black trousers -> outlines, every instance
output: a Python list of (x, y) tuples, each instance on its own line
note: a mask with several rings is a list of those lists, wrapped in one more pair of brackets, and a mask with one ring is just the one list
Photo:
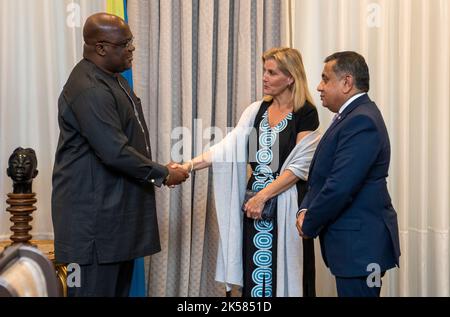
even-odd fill
[(303, 297), (316, 297), (316, 291), (315, 280), (316, 276), (315, 263), (314, 239), (302, 239), (303, 247)]
[(134, 260), (122, 262), (103, 264), (99, 264), (96, 255), (97, 252), (94, 249), (94, 256), (93, 263), (88, 265), (80, 265), (80, 277), (81, 283), (80, 287), (68, 287), (68, 297), (128, 297), (131, 285), (132, 277), (134, 266)]

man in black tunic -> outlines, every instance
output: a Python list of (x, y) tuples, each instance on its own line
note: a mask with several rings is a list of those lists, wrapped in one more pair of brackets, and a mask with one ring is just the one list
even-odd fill
[(181, 169), (172, 168), (170, 164), (164, 166), (152, 161), (149, 136), (140, 101), (120, 73), (131, 68), (134, 50), (132, 34), (128, 25), (120, 17), (100, 12), (88, 18), (84, 27), (84, 59), (75, 66), (60, 96), (58, 103), (58, 117), (60, 132), (53, 173), (52, 215), (55, 237), (55, 256), (58, 263), (77, 263), (80, 267), (80, 287), (68, 287), (68, 296), (128, 296), (132, 276), (134, 259), (159, 252), (160, 245), (155, 203), (154, 186), (173, 186), (186, 180), (188, 174)]

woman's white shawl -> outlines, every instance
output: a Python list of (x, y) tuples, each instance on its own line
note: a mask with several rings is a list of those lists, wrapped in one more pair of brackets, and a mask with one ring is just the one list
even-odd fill
[[(219, 143), (211, 147), (214, 191), (220, 238), (216, 270), (216, 280), (225, 283), (230, 291), (231, 284), (243, 286), (243, 258), (242, 254), (243, 232), (243, 213), (241, 209), (247, 185), (247, 142), (262, 101), (258, 101), (250, 105), (243, 113), (236, 127)], [(277, 211), (277, 254), (276, 297), (302, 296), (303, 256), (302, 243), (296, 228), (296, 213), (298, 209), (298, 196), (295, 184), (278, 196)], [(307, 180), (310, 163), (321, 136), (318, 130), (304, 137), (300, 143), (292, 150), (281, 169), (280, 174), (287, 168), (302, 180)]]

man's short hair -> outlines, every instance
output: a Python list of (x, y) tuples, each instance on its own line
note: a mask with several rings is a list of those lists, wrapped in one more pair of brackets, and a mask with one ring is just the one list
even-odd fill
[(365, 92), (368, 92), (370, 87), (370, 79), (369, 70), (364, 58), (364, 57), (357, 53), (352, 51), (344, 51), (335, 53), (327, 57), (324, 62), (327, 63), (335, 60), (336, 62), (333, 69), (337, 75), (350, 74), (355, 80), (355, 84), (358, 89)]

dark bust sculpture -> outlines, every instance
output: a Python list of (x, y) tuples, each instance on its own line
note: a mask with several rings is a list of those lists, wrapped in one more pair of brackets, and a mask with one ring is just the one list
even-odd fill
[(35, 152), (33, 149), (29, 148), (24, 149), (18, 146), (14, 151), (10, 157), (8, 162), (7, 175), (12, 178), (13, 182), (13, 194), (19, 194), (32, 193), (32, 180), (36, 177), (38, 173), (37, 166), (37, 160)]

